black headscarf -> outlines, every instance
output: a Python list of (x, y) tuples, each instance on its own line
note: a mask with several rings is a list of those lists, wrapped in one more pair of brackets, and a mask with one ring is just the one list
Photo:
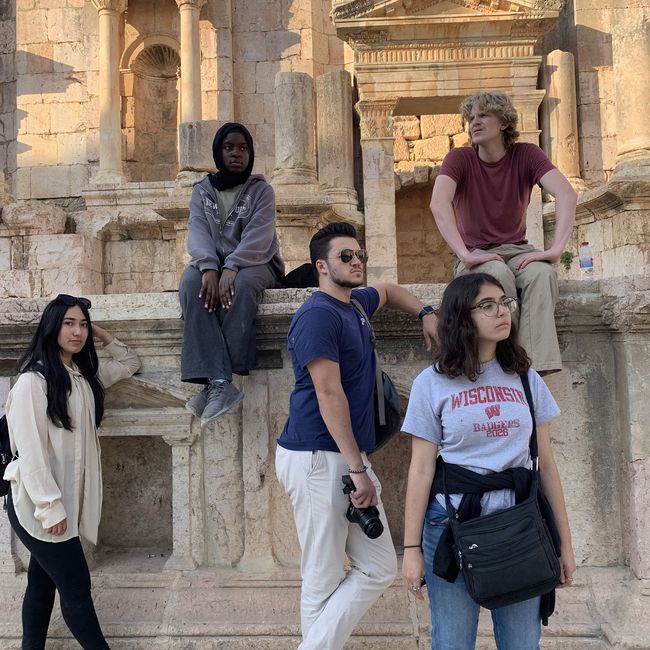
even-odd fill
[[(211, 184), (219, 191), (232, 188), (243, 183), (250, 177), (254, 162), (254, 152), (253, 141), (250, 133), (244, 125), (234, 122), (228, 122), (219, 128), (215, 136), (212, 147), (214, 161), (218, 172), (209, 176)], [(223, 139), (232, 132), (240, 132), (244, 137), (248, 146), (249, 154), (249, 161), (247, 166), (244, 171), (235, 173), (226, 170), (222, 154)]]

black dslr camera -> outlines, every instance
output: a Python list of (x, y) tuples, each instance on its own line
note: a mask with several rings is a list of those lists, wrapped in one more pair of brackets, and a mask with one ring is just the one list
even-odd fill
[[(383, 533), (384, 529), (378, 510), (374, 505), (367, 508), (357, 508), (350, 503), (346, 513), (346, 517), (350, 522), (358, 524), (367, 537), (371, 539), (377, 538)], [(349, 475), (342, 475), (342, 481), (344, 485), (343, 489), (343, 493), (347, 495), (356, 490), (353, 482)]]

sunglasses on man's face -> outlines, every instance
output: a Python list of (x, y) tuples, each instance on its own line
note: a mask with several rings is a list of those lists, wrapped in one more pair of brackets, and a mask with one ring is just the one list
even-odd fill
[(59, 294), (55, 299), (60, 301), (65, 305), (69, 307), (77, 305), (81, 305), (87, 309), (91, 309), (91, 301), (84, 297), (77, 297), (66, 294)]
[(356, 255), (359, 260), (363, 264), (367, 263), (369, 257), (368, 252), (364, 249), (355, 250), (351, 249), (342, 249), (336, 257), (329, 259), (336, 259), (340, 258), (343, 263), (350, 263)]

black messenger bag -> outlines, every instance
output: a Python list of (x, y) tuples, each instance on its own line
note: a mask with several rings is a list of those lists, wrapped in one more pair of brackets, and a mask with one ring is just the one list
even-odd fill
[(501, 511), (460, 522), (450, 500), (443, 474), (443, 481), (446, 505), (452, 534), (454, 555), (464, 579), (469, 594), (475, 602), (489, 609), (501, 607), (546, 594), (554, 590), (560, 580), (560, 564), (551, 535), (538, 507), (538, 458), (536, 429), (532, 398), (527, 376), (522, 374), (522, 381), (533, 419), (533, 426), (530, 444), (532, 465), (531, 493), (523, 502)]

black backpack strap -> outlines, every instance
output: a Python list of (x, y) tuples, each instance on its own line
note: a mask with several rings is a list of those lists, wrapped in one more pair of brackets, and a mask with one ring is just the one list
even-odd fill
[(536, 424), (536, 420), (534, 410), (534, 403), (527, 373), (522, 373), (520, 376), (530, 411), (532, 422), (532, 430), (530, 440), (530, 449), (531, 459), (533, 462), (533, 470), (537, 469), (538, 450)]
[(378, 423), (381, 427), (386, 425), (385, 403), (381, 368), (376, 349), (376, 339), (373, 327), (363, 307), (358, 299), (351, 297), (350, 302), (352, 306), (362, 317), (365, 321), (370, 331), (371, 341), (374, 350), (376, 369), (376, 388), (375, 392), (377, 401), (377, 411)]

